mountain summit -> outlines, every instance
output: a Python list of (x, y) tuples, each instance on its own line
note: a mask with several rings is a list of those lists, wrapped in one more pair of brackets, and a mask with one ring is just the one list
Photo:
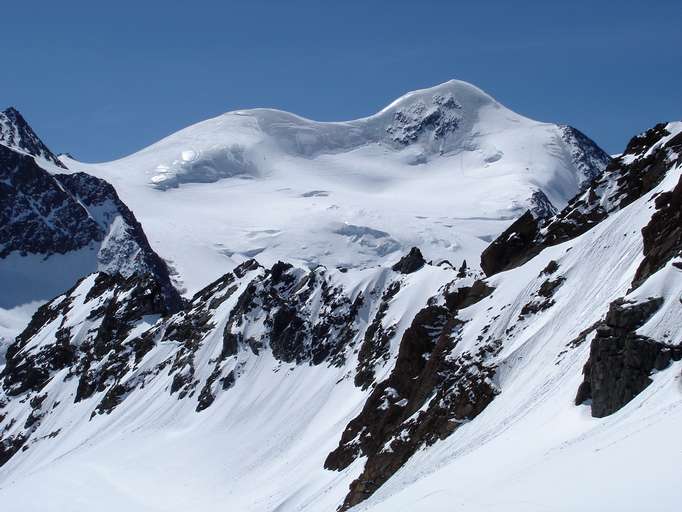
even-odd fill
[(373, 116), (344, 122), (316, 122), (279, 110), (258, 109), (230, 112), (186, 128), (124, 159), (92, 165), (63, 158), (70, 170), (91, 173), (110, 182), (144, 225), (154, 249), (177, 268), (190, 294), (252, 257), (269, 266), (280, 260), (311, 266), (361, 268), (394, 263), (414, 245), (436, 261), (476, 261), (483, 248), (529, 207), (540, 217), (564, 208), (568, 200), (606, 167), (611, 158), (574, 128), (533, 121), (509, 110), (481, 90), (463, 81), (450, 81), (435, 87), (407, 93)]
[(46, 161), (59, 167), (65, 168), (64, 164), (54, 155), (40, 139), (26, 121), (20, 112), (13, 107), (9, 107), (0, 113), (0, 143), (12, 149), (17, 150)]

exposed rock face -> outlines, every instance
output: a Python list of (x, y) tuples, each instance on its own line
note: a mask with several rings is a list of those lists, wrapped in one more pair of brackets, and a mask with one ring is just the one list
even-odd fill
[(371, 495), (407, 461), (420, 447), (431, 444), (450, 435), (461, 424), (475, 417), (489, 404), (498, 391), (492, 381), (496, 368), (486, 363), (487, 356), (496, 351), (496, 343), (486, 339), (475, 354), (468, 352), (456, 353), (457, 338), (463, 322), (457, 318), (457, 308), (473, 304), (493, 291), (482, 282), (453, 293), (458, 299), (450, 299), (450, 308), (431, 304), (420, 311), (402, 337), (396, 362), (390, 377), (377, 385), (366, 402), (361, 413), (349, 423), (343, 434), (338, 448), (329, 454), (325, 462), (326, 469), (343, 470), (359, 457), (368, 456), (363, 473), (351, 485), (341, 510), (345, 510), (361, 502)]
[(650, 191), (661, 182), (667, 171), (680, 163), (682, 151), (682, 136), (671, 137), (666, 125), (660, 124), (643, 134), (633, 138), (622, 155), (612, 161), (602, 174), (593, 179), (582, 193), (573, 198), (563, 210), (546, 221), (536, 221), (531, 214), (525, 214), (514, 223), (482, 253), (481, 265), (487, 276), (525, 263), (543, 249), (572, 239), (584, 233), (599, 223), (610, 214), (623, 208)]
[(409, 253), (401, 258), (392, 268), (395, 271), (404, 274), (409, 274), (415, 272), (424, 266), (426, 263), (420, 250), (416, 247), (412, 247)]
[[(325, 270), (322, 266), (307, 273), (288, 264), (278, 262), (262, 276), (255, 279), (240, 300), (237, 308), (233, 311), (225, 333), (226, 338), (232, 335), (237, 336), (237, 344), (248, 343), (255, 352), (268, 341), (274, 356), (282, 361), (300, 363), (306, 361), (318, 364), (325, 360), (331, 360), (337, 364), (343, 360), (343, 352), (347, 347), (347, 342), (358, 332), (355, 323), (358, 308), (362, 302), (361, 297), (353, 301), (340, 289), (330, 286)], [(251, 339), (240, 334), (240, 329), (249, 323), (263, 321), (265, 329), (260, 337)], [(310, 299), (316, 292), (320, 293), (319, 311), (312, 312)]]
[(429, 137), (435, 141), (442, 139), (448, 134), (456, 131), (460, 124), (462, 119), (460, 111), (462, 107), (451, 94), (445, 95), (436, 94), (432, 98), (429, 105), (423, 101), (418, 101), (395, 112), (393, 121), (386, 129), (392, 140), (401, 145), (406, 145), (417, 140), (422, 137)]
[(134, 327), (140, 323), (146, 315), (168, 315), (172, 307), (166, 301), (161, 285), (151, 276), (135, 275), (127, 278), (117, 275), (98, 273), (85, 278), (70, 290), (40, 308), (26, 329), (7, 350), (5, 366), (0, 373), (0, 416), (5, 405), (14, 397), (29, 401), (32, 409), (22, 428), (0, 434), (0, 462), (6, 461), (28, 441), (50, 409), (46, 408), (44, 388), (55, 378), (78, 379), (76, 402), (105, 391), (105, 395), (97, 407), (96, 413), (109, 412), (130, 388), (131, 383), (121, 384), (122, 377), (137, 364), (150, 347), (144, 338), (136, 338), (129, 336)]
[(446, 289), (444, 293), (445, 302), (446, 306), (451, 312), (455, 313), (459, 310), (475, 304), (492, 293), (494, 289), (488, 285), (485, 281), (478, 279), (470, 286), (458, 286), (453, 290)]
[(66, 168), (61, 162), (45, 145), (35, 133), (20, 113), (14, 107), (10, 107), (0, 113), (0, 144), (27, 154), (44, 159), (57, 166), (62, 168)]
[(97, 223), (88, 213), (60, 183), (57, 179), (38, 166), (32, 157), (9, 149), (0, 144), (0, 259), (15, 251), (23, 253), (63, 253), (81, 248), (93, 241), (101, 241), (105, 234)]
[[(9, 395), (16, 395), (27, 390), (39, 390), (54, 371), (75, 363), (79, 359), (97, 359), (101, 364), (101, 358), (113, 348), (111, 344), (124, 339), (135, 324), (145, 315), (156, 315), (169, 314), (171, 310), (165, 301), (160, 285), (151, 278), (139, 276), (125, 278), (119, 275), (111, 276), (103, 272), (88, 277), (66, 293), (40, 308), (27, 328), (8, 349), (6, 366), (0, 374), (4, 388)], [(53, 343), (44, 344), (36, 350), (23, 350), (37, 335), (50, 336), (44, 330), (50, 323), (58, 321)], [(69, 326), (69, 314), (74, 307), (83, 308), (86, 313), (86, 320), (96, 325), (85, 332), (75, 332), (82, 327), (74, 323)], [(82, 364), (84, 369), (89, 364)]]
[(586, 188), (592, 180), (596, 178), (608, 165), (611, 161), (611, 157), (594, 143), (591, 139), (575, 128), (565, 125), (559, 125), (562, 134), (562, 138), (571, 152), (571, 158), (574, 164), (581, 174), (582, 188)]
[[(199, 384), (196, 373), (197, 367), (196, 358), (204, 340), (214, 329), (219, 321), (221, 311), (225, 306), (225, 302), (233, 296), (242, 286), (240, 280), (251, 273), (259, 273), (262, 269), (255, 260), (248, 260), (196, 294), (185, 309), (164, 324), (157, 325), (147, 336), (153, 339), (158, 338), (160, 342), (180, 343), (179, 349), (168, 363), (170, 367), (168, 374), (172, 379), (170, 394), (176, 393), (179, 399), (189, 396), (193, 396)], [(234, 367), (227, 367), (226, 360), (231, 357), (236, 356), (240, 348), (236, 336), (228, 337), (230, 322), (225, 332), (222, 352), (211, 362), (214, 366), (210, 376), (201, 389), (198, 400), (197, 411), (204, 410), (212, 404), (218, 388), (227, 389), (235, 382)], [(252, 291), (250, 284), (240, 297), (234, 310), (238, 310)]]
[[(358, 312), (364, 301), (361, 294), (353, 298), (340, 288), (332, 285), (324, 268), (306, 271), (278, 261), (271, 269), (262, 268), (255, 260), (249, 260), (196, 294), (186, 309), (151, 330), (145, 337), (163, 342), (179, 343), (180, 347), (167, 363), (172, 381), (170, 392), (180, 399), (193, 396), (199, 390), (197, 412), (211, 407), (219, 392), (230, 388), (239, 378), (244, 351), (257, 355), (269, 349), (275, 358), (286, 363), (342, 365), (360, 328)], [(228, 316), (222, 331), (222, 350), (209, 361), (210, 375), (200, 387), (201, 381), (197, 374), (199, 354), (208, 335), (215, 331), (223, 314)], [(233, 305), (225, 303), (234, 296)], [(159, 373), (160, 367), (151, 373)]]
[[(668, 261), (682, 254), (682, 178), (672, 191), (663, 193), (655, 198), (655, 205), (657, 210), (652, 216), (649, 224), (642, 229), (644, 258), (637, 271), (633, 283), (633, 288), (638, 286), (652, 274), (664, 267)], [(682, 147), (679, 152), (682, 156)]]
[(660, 298), (655, 298), (638, 304), (630, 304), (622, 300), (613, 302), (603, 323), (597, 326), (596, 335), (591, 344), (589, 358), (583, 370), (585, 378), (578, 391), (576, 398), (577, 405), (591, 399), (591, 409), (593, 417), (604, 417), (618, 411), (651, 383), (650, 374), (653, 369), (661, 370), (666, 368), (672, 360), (682, 359), (682, 347), (667, 345), (637, 334), (636, 330), (647, 322), (664, 301)]
[(395, 335), (395, 326), (384, 328), (383, 321), (391, 301), (399, 291), (401, 286), (399, 281), (394, 281), (383, 292), (378, 308), (372, 321), (366, 330), (363, 341), (358, 354), (358, 362), (357, 371), (355, 377), (355, 384), (363, 389), (367, 389), (371, 385), (374, 380), (374, 369), (379, 362), (388, 359), (390, 339)]
[(552, 298), (555, 292), (564, 282), (566, 278), (560, 276), (555, 279), (546, 279), (540, 286), (532, 300), (525, 304), (521, 310), (520, 315), (520, 319), (531, 314), (536, 314), (549, 308), (555, 304), (554, 300)]
[[(111, 185), (102, 180), (83, 173), (52, 175), (40, 167), (32, 157), (0, 145), (0, 260), (15, 252), (22, 254), (38, 254), (44, 257), (55, 254), (63, 254), (85, 248), (97, 249), (95, 266), (100, 270), (113, 274), (119, 273), (125, 276), (152, 274), (157, 276), (167, 300), (178, 310), (181, 298), (171, 283), (166, 265), (150, 246), (141, 226), (132, 213), (120, 199)], [(85, 274), (93, 269), (83, 269)]]
[[(636, 330), (647, 322), (663, 302), (663, 298), (654, 298), (633, 305), (622, 299), (612, 303), (604, 321), (598, 325), (590, 349), (590, 356), (584, 368), (585, 379), (578, 390), (576, 404), (591, 400), (592, 416), (601, 417), (613, 414), (635, 397), (651, 383), (650, 372), (665, 369), (671, 361), (682, 359), (682, 347), (661, 342), (636, 334)], [(668, 170), (682, 163), (682, 133), (672, 137), (665, 125), (658, 125), (647, 132), (631, 140), (625, 154), (617, 160), (627, 164), (611, 171), (620, 173), (614, 187), (618, 194), (612, 191), (609, 196), (611, 208), (622, 208), (653, 188), (662, 180)], [(673, 258), (679, 256), (682, 250), (682, 225), (681, 218), (682, 194), (682, 181), (671, 191), (662, 193), (655, 198), (656, 211), (642, 231), (644, 257), (633, 279), (632, 288), (636, 288)]]
[[(198, 413), (210, 407), (218, 394), (234, 385), (241, 374), (245, 351), (256, 355), (267, 349), (279, 360), (287, 363), (340, 365), (344, 362), (362, 325), (358, 313), (364, 302), (362, 294), (352, 296), (330, 280), (323, 267), (308, 272), (281, 262), (266, 270), (253, 260), (249, 260), (199, 292), (178, 313), (174, 301), (168, 301), (161, 282), (156, 276), (135, 274), (129, 277), (99, 273), (86, 277), (73, 288), (39, 309), (28, 327), (8, 349), (6, 366), (0, 376), (0, 415), (14, 414), (9, 420), (13, 427), (0, 434), (1, 457), (4, 462), (33, 439), (32, 435), (55, 405), (54, 400), (40, 401), (47, 388), (72, 379), (78, 379), (74, 402), (96, 400), (91, 415), (109, 414), (130, 395), (156, 378), (168, 379), (168, 393), (182, 399), (196, 397)], [(222, 332), (222, 349), (214, 357), (206, 358), (206, 338)], [(143, 363), (147, 354), (160, 346), (177, 346), (161, 362)], [(24, 424), (22, 408), (2, 409), (18, 400), (36, 402)], [(136, 327), (151, 316), (162, 318), (156, 324), (141, 331)], [(85, 203), (95, 199), (84, 194)], [(219, 329), (219, 324), (224, 317), (226, 326)], [(373, 370), (372, 363), (367, 362), (367, 370)]]
[(539, 231), (539, 222), (531, 212), (527, 211), (486, 248), (481, 255), (481, 268), (489, 277), (506, 269), (515, 267), (524, 262), (524, 258), (528, 256), (534, 248), (534, 243)]
[(530, 199), (530, 211), (534, 218), (538, 219), (541, 222), (546, 219), (550, 218), (558, 213), (557, 209), (551, 202), (544, 192), (540, 190), (536, 190), (532, 195)]
[(180, 296), (171, 283), (167, 266), (151, 247), (142, 227), (128, 207), (121, 201), (113, 187), (105, 181), (84, 173), (54, 175), (60, 184), (70, 192), (77, 201), (87, 209), (90, 216), (96, 220), (100, 227), (100, 231), (105, 237), (98, 253), (99, 270), (113, 274), (119, 273), (126, 277), (136, 274), (150, 274), (155, 276), (161, 287), (167, 304), (171, 310), (179, 310), (181, 306)]

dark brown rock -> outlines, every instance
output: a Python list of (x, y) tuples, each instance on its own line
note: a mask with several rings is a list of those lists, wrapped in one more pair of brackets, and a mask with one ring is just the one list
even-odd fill
[(656, 311), (662, 303), (662, 299), (654, 298), (636, 305), (619, 300), (611, 304), (604, 322), (597, 327), (597, 332), (590, 346), (590, 356), (583, 370), (585, 378), (578, 390), (575, 401), (577, 406), (591, 399), (591, 409), (593, 417), (604, 417), (616, 412), (629, 402), (651, 383), (650, 374), (653, 369), (661, 370), (667, 367), (671, 360), (678, 360), (682, 358), (682, 347), (667, 345), (635, 333)]
[(526, 261), (529, 257), (529, 252), (536, 253), (533, 249), (535, 239), (539, 232), (540, 226), (537, 219), (528, 210), (486, 248), (481, 255), (481, 268), (488, 277)]
[(401, 288), (400, 281), (393, 281), (383, 292), (379, 306), (372, 321), (365, 331), (364, 337), (358, 353), (358, 364), (354, 381), (356, 386), (366, 389), (374, 382), (374, 368), (379, 361), (387, 357), (390, 341), (395, 332), (394, 328), (384, 328), (382, 322), (388, 310), (390, 301), (395, 297)]
[(409, 274), (417, 271), (423, 267), (426, 263), (420, 250), (416, 247), (412, 247), (409, 253), (401, 258), (392, 268), (395, 271), (404, 274)]
[(655, 205), (657, 210), (652, 216), (650, 221), (642, 230), (644, 259), (638, 268), (631, 287), (636, 288), (654, 273), (664, 267), (667, 262), (682, 254), (682, 177), (673, 190), (659, 195), (656, 199)]
[(422, 446), (429, 445), (450, 435), (462, 423), (476, 416), (487, 406), (498, 392), (491, 382), (496, 369), (485, 364), (486, 355), (491, 352), (484, 347), (475, 354), (465, 353), (455, 357), (447, 357), (455, 347), (462, 323), (451, 308), (486, 296), (493, 290), (481, 281), (457, 295), (459, 299), (451, 299), (450, 308), (431, 304), (420, 311), (402, 337), (396, 363), (388, 379), (376, 385), (360, 414), (348, 424), (336, 449), (330, 453), (325, 462), (325, 468), (335, 470), (344, 469), (360, 456), (368, 457), (362, 473), (352, 484), (340, 510), (346, 510), (366, 499), (400, 468)]

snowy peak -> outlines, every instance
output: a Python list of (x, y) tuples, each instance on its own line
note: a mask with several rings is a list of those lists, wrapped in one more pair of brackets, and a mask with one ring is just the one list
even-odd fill
[(478, 117), (482, 108), (489, 107), (510, 112), (483, 91), (465, 82), (452, 80), (437, 86), (407, 93), (367, 120), (374, 119), (383, 123), (390, 140), (400, 145), (405, 145), (419, 141), (428, 143), (433, 148), (438, 144), (441, 151), (446, 149), (445, 141), (460, 129), (469, 128)]
[(408, 93), (369, 117), (341, 122), (318, 122), (272, 108), (233, 111), (188, 127), (122, 160), (91, 165), (63, 158), (71, 170), (91, 173), (111, 183), (144, 225), (158, 252), (175, 266), (191, 294), (243, 261), (255, 257), (267, 267), (280, 260), (301, 265), (356, 268), (393, 264), (414, 245), (435, 261), (477, 262), (484, 247), (527, 209), (544, 218), (565, 207), (568, 201), (606, 167), (611, 158), (574, 128), (535, 121), (515, 113), (476, 87), (461, 81), (450, 81), (434, 87)]
[(399, 97), (376, 114), (378, 116), (387, 114), (392, 115), (396, 112), (410, 107), (416, 104), (435, 105), (443, 105), (460, 108), (464, 105), (471, 111), (486, 105), (500, 105), (496, 100), (479, 88), (465, 81), (451, 79), (441, 84), (427, 88), (411, 91)]
[[(271, 158), (300, 157), (316, 159), (351, 153), (363, 158), (383, 151), (384, 160), (395, 159), (397, 164), (422, 165), (437, 161), (439, 156), (466, 155), (475, 158), (475, 165), (488, 166), (514, 162), (513, 167), (522, 167), (509, 144), (513, 140), (516, 150), (523, 146), (531, 153), (530, 165), (540, 166), (542, 153), (552, 153), (566, 165), (556, 191), (545, 191), (559, 206), (575, 192), (573, 181), (581, 184), (590, 179), (608, 163), (609, 157), (588, 138), (573, 128), (536, 122), (513, 112), (473, 85), (453, 79), (438, 86), (406, 93), (375, 114), (361, 119), (339, 122), (318, 122), (279, 110), (263, 108), (233, 111), (189, 127), (124, 160), (131, 164), (154, 153), (159, 160), (151, 180), (153, 185), (162, 189), (176, 187), (186, 182), (203, 183), (232, 178), (264, 178), (273, 174)], [(366, 165), (370, 169), (375, 166), (368, 161)]]
[(40, 139), (26, 121), (20, 112), (13, 107), (10, 107), (0, 113), (0, 143), (6, 146), (50, 162), (58, 167), (65, 168), (64, 164), (54, 155)]

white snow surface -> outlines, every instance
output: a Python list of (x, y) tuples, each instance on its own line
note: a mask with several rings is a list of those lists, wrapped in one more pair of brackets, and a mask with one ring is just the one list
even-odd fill
[[(482, 413), (445, 440), (419, 452), (377, 492), (353, 511), (468, 511), (503, 510), (507, 512), (679, 510), (681, 495), (679, 469), (682, 465), (682, 402), (681, 361), (653, 375), (653, 383), (617, 413), (602, 419), (591, 418), (588, 405), (575, 406), (573, 402), (589, 352), (589, 339), (575, 348), (568, 345), (581, 331), (603, 317), (611, 300), (625, 296), (632, 301), (664, 293), (667, 301), (638, 332), (679, 342), (682, 336), (681, 271), (670, 263), (628, 296), (628, 289), (642, 257), (641, 228), (647, 224), (653, 211), (653, 195), (673, 188), (681, 176), (678, 168), (652, 191), (576, 239), (547, 249), (523, 266), (494, 276), (489, 281), (496, 290), (487, 298), (459, 313), (466, 322), (457, 349), (475, 351), (482, 328), (490, 324), (488, 333), (503, 339), (503, 350), (494, 357), (499, 368), (495, 383), (502, 391)], [(219, 395), (209, 409), (195, 413), (196, 399), (178, 400), (167, 393), (168, 379), (157, 378), (123, 402), (110, 414), (88, 419), (96, 400), (81, 402), (47, 417), (34, 435), (38, 439), (57, 428), (63, 429), (54, 442), (39, 441), (0, 469), (0, 500), (4, 510), (39, 511), (90, 511), (94, 502), (100, 511), (156, 511), (333, 512), (338, 506), (365, 462), (361, 459), (341, 473), (322, 469), (324, 458), (337, 444), (346, 423), (358, 413), (368, 395), (352, 384), (353, 356), (343, 368), (281, 364), (266, 350), (256, 356), (246, 349), (238, 355), (243, 367), (234, 387)], [(453, 271), (429, 266), (404, 278), (404, 286), (391, 303), (386, 319), (409, 321), (439, 287), (452, 279)], [(521, 307), (532, 299), (545, 278), (540, 275), (551, 259), (560, 265), (556, 275), (567, 279), (554, 295), (555, 306), (520, 320)], [(385, 280), (387, 270), (371, 269), (334, 274), (333, 278), (346, 289), (366, 292)], [(222, 304), (216, 329), (203, 340), (198, 361), (215, 356), (225, 320), (239, 293)], [(52, 401), (72, 400), (77, 381), (55, 379), (45, 410), (52, 408)], [(166, 342), (148, 353), (137, 372), (170, 356), (177, 346)], [(391, 345), (394, 358), (401, 329)], [(76, 302), (72, 319), (81, 322)]]
[(576, 150), (557, 125), (537, 122), (516, 114), (474, 86), (453, 80), (432, 88), (408, 93), (371, 117), (345, 122), (316, 122), (279, 110), (259, 109), (230, 112), (186, 128), (130, 156), (112, 162), (88, 164), (61, 157), (70, 170), (88, 172), (109, 181), (142, 224), (153, 248), (176, 269), (187, 294), (193, 293), (245, 259), (254, 257), (267, 266), (279, 260), (305, 265), (368, 267), (394, 261), (412, 246), (420, 246), (428, 259), (447, 259), (458, 265), (463, 259), (475, 266), (485, 245), (526, 209), (533, 191), (542, 190), (557, 208), (563, 207), (587, 177), (575, 161)]

